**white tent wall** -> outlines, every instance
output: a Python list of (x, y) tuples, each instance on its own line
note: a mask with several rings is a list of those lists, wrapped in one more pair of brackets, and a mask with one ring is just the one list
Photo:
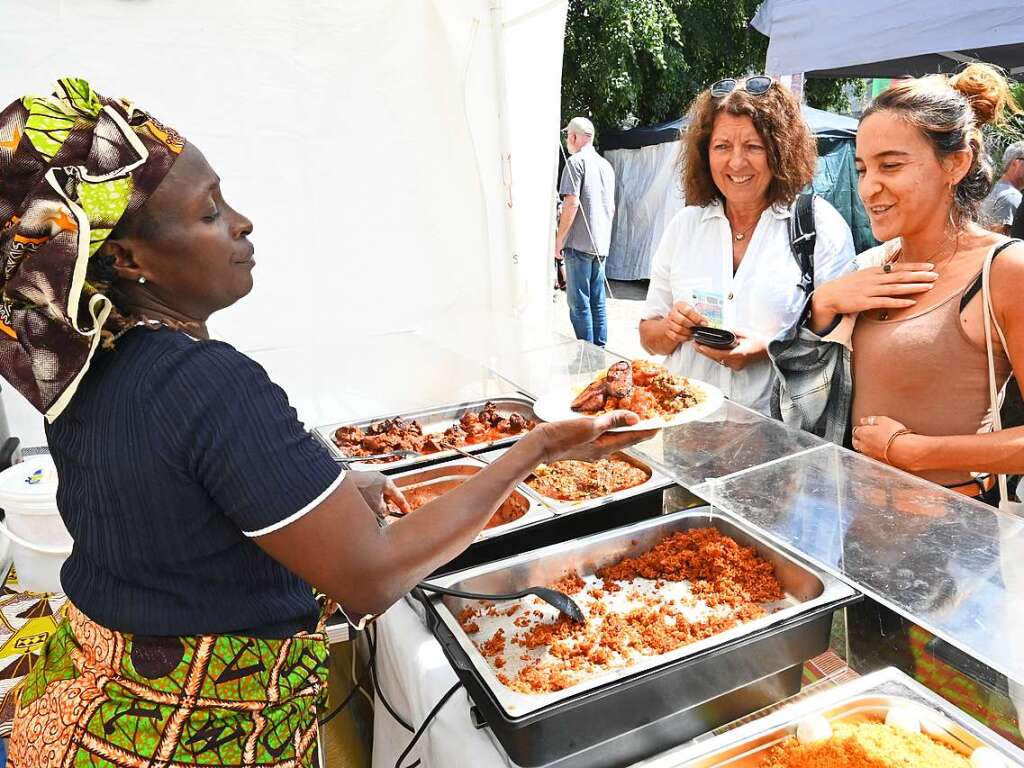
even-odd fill
[[(127, 95), (200, 146), (222, 178), (226, 198), (255, 222), (256, 285), (249, 297), (211, 320), (212, 334), (246, 351), (308, 341), (327, 341), (417, 327), (431, 319), (486, 315), (525, 316), (550, 311), (549, 270), (566, 0), (329, 0), (278, 2), (230, 0), (7, 0), (0, 40), (6, 55), (3, 103), (25, 93), (44, 92), (59, 75), (81, 74), (106, 96)], [(29, 445), (43, 443), (41, 418), (8, 386), (2, 388), (12, 432)]]
[(662, 234), (675, 214), (684, 207), (677, 162), (681, 143), (674, 141), (632, 149), (616, 149), (603, 153), (616, 172), (616, 214), (607, 264), (607, 276), (612, 279), (625, 280), (650, 279), (653, 257)]

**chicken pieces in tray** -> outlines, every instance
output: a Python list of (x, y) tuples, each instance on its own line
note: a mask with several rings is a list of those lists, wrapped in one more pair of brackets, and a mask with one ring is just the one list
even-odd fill
[(613, 364), (608, 371), (590, 384), (571, 402), (572, 411), (593, 415), (619, 409), (634, 411), (642, 420), (671, 416), (703, 401), (703, 393), (683, 377), (672, 374), (662, 366), (645, 360), (636, 360), (631, 363), (623, 361)]
[[(347, 456), (356, 458), (400, 451), (409, 451), (420, 454), (434, 453), (452, 448), (492, 441), (520, 434), (534, 428), (536, 423), (517, 413), (502, 416), (494, 402), (488, 402), (478, 411), (467, 411), (459, 420), (442, 431), (424, 433), (422, 425), (414, 419), (392, 418), (373, 423), (363, 428), (355, 426), (344, 426), (337, 429), (333, 437), (334, 443)], [(385, 463), (399, 460), (401, 455), (379, 459), (370, 459), (368, 463)]]

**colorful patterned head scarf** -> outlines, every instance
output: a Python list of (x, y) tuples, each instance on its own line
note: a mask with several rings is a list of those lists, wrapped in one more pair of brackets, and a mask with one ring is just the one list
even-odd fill
[(109, 299), (86, 286), (87, 264), (123, 216), (134, 213), (156, 189), (185, 146), (183, 137), (126, 101), (109, 99), (95, 93), (84, 79), (60, 79), (52, 97), (25, 96), (0, 112), (0, 374), (52, 422), (67, 405), (87, 369), (112, 306)]

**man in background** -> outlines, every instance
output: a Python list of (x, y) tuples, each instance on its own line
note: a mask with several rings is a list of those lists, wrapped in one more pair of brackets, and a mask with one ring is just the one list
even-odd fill
[(604, 262), (609, 250), (614, 209), (615, 174), (609, 162), (599, 155), (593, 146), (595, 131), (592, 121), (584, 117), (574, 117), (563, 130), (570, 155), (563, 170), (558, 191), (563, 198), (555, 245), (555, 259), (564, 259), (570, 319), (577, 338), (603, 347), (607, 340), (607, 329)]
[(988, 196), (982, 201), (982, 223), (990, 229), (1001, 234), (1008, 234), (1015, 215), (1020, 206), (1022, 199), (1021, 189), (1024, 188), (1024, 141), (1019, 141), (1007, 146), (1003, 156), (1003, 174), (994, 185)]

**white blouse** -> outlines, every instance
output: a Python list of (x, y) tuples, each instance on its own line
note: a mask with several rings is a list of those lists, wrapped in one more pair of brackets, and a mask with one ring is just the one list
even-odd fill
[[(704, 207), (687, 206), (674, 217), (663, 235), (655, 255), (643, 319), (665, 318), (675, 302), (688, 302), (715, 325), (769, 341), (796, 322), (804, 303), (804, 293), (799, 285), (801, 270), (790, 248), (789, 223), (793, 208), (768, 207), (762, 214), (750, 237), (748, 248), (735, 274), (732, 268), (732, 230), (721, 203), (716, 202)], [(716, 385), (729, 399), (767, 414), (774, 372), (768, 359), (759, 360), (736, 372), (699, 353), (690, 342), (683, 342), (663, 362), (670, 371)], [(843, 218), (826, 200), (814, 198), (816, 241), (814, 253), (815, 287), (829, 281), (852, 269), (855, 254), (851, 231)]]

